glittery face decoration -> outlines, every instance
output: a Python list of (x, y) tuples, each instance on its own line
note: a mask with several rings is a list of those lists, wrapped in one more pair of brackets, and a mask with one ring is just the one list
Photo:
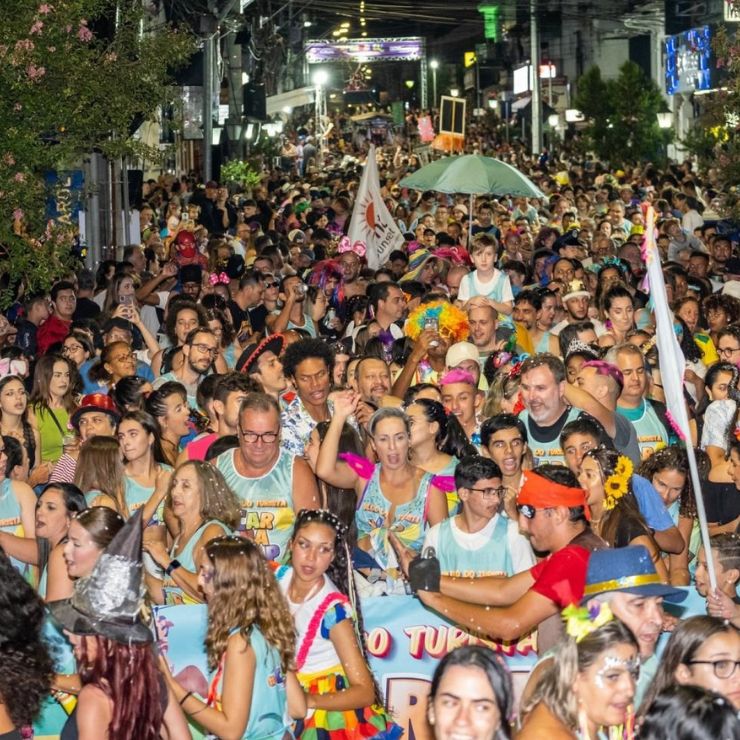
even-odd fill
[(633, 658), (627, 659), (620, 658), (613, 655), (606, 655), (603, 660), (603, 664), (596, 674), (595, 679), (596, 686), (600, 689), (604, 689), (607, 683), (613, 684), (621, 678), (621, 674), (626, 671), (631, 674), (633, 680), (637, 682), (640, 670), (640, 660), (638, 655)]

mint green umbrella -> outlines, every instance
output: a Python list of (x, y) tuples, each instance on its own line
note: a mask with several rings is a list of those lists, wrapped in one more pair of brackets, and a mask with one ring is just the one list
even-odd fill
[(420, 190), (432, 190), (445, 193), (461, 193), (473, 195), (522, 196), (537, 198), (546, 197), (532, 181), (512, 166), (498, 159), (477, 155), (462, 155), (442, 158), (423, 167), (400, 182), (400, 186)]
[(434, 161), (401, 180), (400, 186), (423, 191), (430, 190), (449, 194), (458, 193), (470, 195), (470, 214), (468, 236), (468, 246), (472, 237), (473, 201), (475, 195), (517, 196), (537, 198), (546, 198), (545, 194), (528, 178), (511, 165), (497, 159), (480, 155), (462, 155), (447, 157)]

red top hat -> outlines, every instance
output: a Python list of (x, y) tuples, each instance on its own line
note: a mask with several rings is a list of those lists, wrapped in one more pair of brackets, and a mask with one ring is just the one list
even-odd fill
[(108, 395), (101, 393), (94, 393), (84, 396), (79, 407), (74, 413), (71, 418), (71, 422), (75, 429), (79, 429), (79, 420), (84, 413), (88, 412), (97, 411), (109, 414), (117, 424), (121, 414), (113, 401)]

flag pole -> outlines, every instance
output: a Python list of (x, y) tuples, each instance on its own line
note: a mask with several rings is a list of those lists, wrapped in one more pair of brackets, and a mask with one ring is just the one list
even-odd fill
[(710, 537), (695, 453), (691, 438), (688, 415), (684, 398), (683, 383), (685, 360), (673, 328), (673, 316), (669, 307), (659, 253), (655, 239), (655, 212), (651, 205), (647, 212), (645, 235), (643, 243), (643, 258), (647, 267), (647, 278), (649, 282), (649, 293), (653, 301), (656, 327), (656, 344), (658, 349), (659, 365), (664, 391), (668, 418), (678, 436), (684, 441), (689, 465), (690, 476), (694, 491), (702, 541), (706, 555), (706, 561), (711, 590), (718, 588), (710, 546)]

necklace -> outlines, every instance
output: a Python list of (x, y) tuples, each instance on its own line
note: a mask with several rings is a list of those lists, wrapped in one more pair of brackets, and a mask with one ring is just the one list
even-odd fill
[(290, 611), (292, 616), (295, 617), (306, 605), (310, 603), (313, 598), (323, 586), (324, 582), (323, 575), (309, 590), (305, 596), (299, 601), (291, 595), (291, 591), (295, 594), (294, 585), (294, 580), (292, 577), (288, 592), (288, 598)]

